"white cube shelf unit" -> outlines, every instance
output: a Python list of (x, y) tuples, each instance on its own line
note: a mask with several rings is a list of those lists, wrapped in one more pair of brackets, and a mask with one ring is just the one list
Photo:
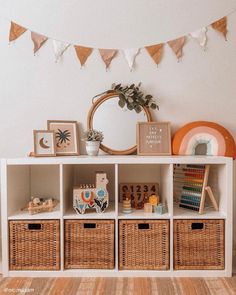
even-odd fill
[[(168, 156), (164, 157), (152, 156), (101, 156), (95, 157), (79, 156), (73, 157), (33, 158), (5, 159), (1, 160), (1, 207), (2, 229), (2, 265), (3, 275), (11, 277), (28, 276), (42, 277), (49, 276), (55, 277), (76, 276), (101, 276), (105, 277), (114, 276), (161, 277), (182, 276), (195, 277), (218, 276), (232, 276), (232, 230), (233, 224), (232, 217), (232, 159), (224, 157), (186, 156)], [(225, 268), (221, 270), (174, 270), (173, 239), (173, 223), (175, 219), (225, 219)], [(9, 239), (8, 220), (30, 220), (56, 219), (60, 220), (60, 271), (29, 271), (9, 270)], [(170, 221), (169, 253), (170, 261), (168, 270), (119, 270), (118, 261), (119, 248), (118, 231), (118, 223), (120, 219), (165, 219)], [(64, 269), (64, 223), (64, 219), (115, 219), (115, 268), (111, 270), (95, 269)], [(210, 171), (209, 182), (212, 186), (219, 205), (219, 211), (207, 209), (202, 216), (193, 211), (180, 208), (173, 203), (173, 172), (174, 164), (210, 164)], [(137, 182), (159, 182), (161, 200), (167, 204), (168, 212), (162, 215), (154, 213), (146, 213), (142, 210), (136, 210), (129, 214), (123, 214), (119, 202), (119, 183), (125, 183)], [(110, 205), (105, 213), (97, 214), (94, 210), (81, 215), (76, 214), (72, 206), (72, 194), (73, 186), (83, 183), (94, 183), (96, 171), (106, 171), (109, 181), (108, 189)], [(41, 213), (34, 215), (29, 215), (27, 211), (21, 210), (33, 195), (56, 197), (60, 202), (56, 209), (50, 213)]]

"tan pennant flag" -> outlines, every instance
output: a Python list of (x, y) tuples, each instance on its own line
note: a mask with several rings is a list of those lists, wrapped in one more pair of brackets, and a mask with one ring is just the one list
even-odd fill
[(34, 55), (41, 47), (48, 39), (47, 37), (34, 32), (31, 32), (31, 38), (34, 44)]
[(118, 51), (114, 49), (99, 49), (100, 54), (106, 66), (106, 70), (108, 68), (112, 60), (116, 55)]
[(88, 57), (89, 57), (93, 50), (92, 48), (86, 47), (75, 45), (74, 46), (76, 53), (77, 56), (80, 61), (82, 67), (84, 65)]
[(11, 26), (9, 36), (9, 42), (16, 40), (16, 39), (24, 33), (27, 29), (13, 22), (11, 22)]
[(226, 16), (222, 18), (211, 24), (212, 28), (217, 31), (224, 35), (225, 40), (227, 40), (227, 31), (228, 33), (227, 26), (227, 18)]
[(173, 40), (167, 42), (169, 46), (176, 55), (178, 60), (181, 58), (183, 53), (182, 50), (186, 40), (185, 36), (178, 38), (174, 40)]
[(149, 54), (152, 58), (156, 64), (157, 65), (158, 65), (162, 57), (163, 48), (164, 44), (156, 44), (158, 45), (154, 45), (145, 47)]

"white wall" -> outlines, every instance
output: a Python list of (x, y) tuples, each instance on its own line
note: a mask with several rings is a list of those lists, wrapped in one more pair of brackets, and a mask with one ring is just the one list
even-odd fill
[[(144, 50), (138, 55), (136, 70), (130, 72), (121, 54), (113, 60), (111, 68), (107, 73), (97, 51), (89, 58), (85, 68), (81, 70), (73, 48), (68, 49), (61, 63), (54, 64), (51, 40), (42, 48), (37, 56), (33, 57), (29, 31), (12, 44), (8, 45), (9, 22), (1, 18), (0, 22), (0, 152), (0, 157), (12, 157), (25, 156), (33, 147), (32, 130), (46, 128), (46, 119), (71, 119), (81, 121), (81, 126), (85, 129), (87, 113), (91, 105), (91, 98), (96, 94), (108, 89), (113, 82), (129, 83), (142, 81), (144, 89), (159, 98), (160, 111), (155, 113), (155, 119), (171, 121), (173, 131), (187, 122), (198, 120), (206, 120), (218, 122), (228, 128), (236, 138), (236, 12), (229, 16), (229, 26), (228, 42), (210, 28), (207, 52), (203, 52), (195, 41), (189, 41), (184, 48), (183, 62), (177, 63), (175, 57), (168, 47), (165, 48), (164, 57), (158, 69)], [(0, 15), (11, 18), (37, 31), (59, 39), (77, 42), (85, 45), (107, 47), (132, 47), (155, 43), (175, 37), (207, 24), (236, 8), (235, 1), (206, 0), (190, 1), (186, 0), (144, 1), (92, 1), (91, 6), (89, 1), (61, 1), (56, 5), (57, 1), (15, 1), (6, 1), (0, 0)], [(103, 17), (96, 6), (98, 2), (102, 7)], [(132, 12), (126, 13), (132, 6)], [(136, 19), (137, 15), (145, 17)]]

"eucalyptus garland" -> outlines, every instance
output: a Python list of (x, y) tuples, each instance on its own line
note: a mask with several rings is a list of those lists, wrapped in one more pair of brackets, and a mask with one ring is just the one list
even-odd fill
[(159, 106), (157, 104), (155, 99), (153, 99), (153, 96), (149, 94), (146, 95), (140, 90), (141, 82), (137, 85), (133, 84), (126, 86), (122, 86), (121, 84), (117, 84), (113, 83), (111, 87), (113, 91), (117, 92), (119, 97), (119, 99), (118, 103), (121, 108), (123, 108), (126, 106), (128, 110), (134, 110), (138, 113), (142, 112), (142, 107), (147, 107), (156, 110), (154, 109), (159, 109)]
[[(138, 113), (142, 112), (142, 107), (145, 107), (150, 108), (154, 110), (159, 110), (159, 106), (158, 106), (156, 101), (153, 97), (152, 95), (148, 94), (145, 95), (140, 89), (141, 85), (141, 81), (137, 86), (134, 84), (129, 85), (125, 86), (122, 86), (122, 84), (117, 84), (113, 83), (110, 90), (107, 91), (103, 93), (102, 94), (107, 93), (107, 94), (115, 92), (117, 93), (119, 97), (118, 104), (122, 109), (126, 106), (128, 110), (135, 110), (137, 114)], [(99, 95), (94, 96), (94, 98), (101, 95), (100, 93)]]

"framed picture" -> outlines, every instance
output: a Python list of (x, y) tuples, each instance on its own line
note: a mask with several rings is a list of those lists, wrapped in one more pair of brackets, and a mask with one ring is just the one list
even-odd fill
[(137, 123), (137, 154), (140, 155), (171, 155), (171, 136), (170, 123), (168, 122), (141, 122)]
[(49, 156), (56, 156), (55, 141), (55, 135), (54, 131), (42, 130), (35, 130), (33, 131), (34, 137), (34, 156), (38, 157)]
[(48, 120), (47, 123), (48, 130), (53, 131), (55, 132), (56, 144), (56, 154), (59, 155), (78, 155), (79, 153), (78, 140), (78, 128), (77, 121), (72, 121), (52, 120)]

